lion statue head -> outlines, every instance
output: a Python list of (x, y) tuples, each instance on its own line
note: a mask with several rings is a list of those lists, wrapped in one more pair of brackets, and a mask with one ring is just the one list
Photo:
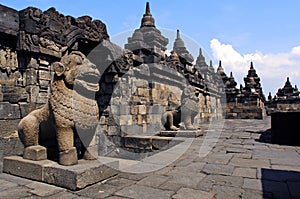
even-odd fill
[(98, 82), (100, 78), (100, 73), (95, 64), (89, 61), (85, 55), (78, 51), (74, 51), (62, 57), (60, 62), (56, 62), (52, 64), (52, 66), (55, 72), (54, 80), (64, 80), (65, 85), (70, 89), (74, 89), (78, 90), (83, 89), (93, 92), (99, 91), (99, 86)]

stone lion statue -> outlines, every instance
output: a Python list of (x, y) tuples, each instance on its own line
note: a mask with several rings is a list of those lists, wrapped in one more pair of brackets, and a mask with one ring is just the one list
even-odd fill
[[(89, 159), (94, 159), (86, 147), (92, 139), (95, 133), (88, 130), (97, 125), (99, 114), (97, 103), (95, 99), (95, 92), (99, 90), (99, 86), (98, 82), (100, 78), (100, 73), (94, 64), (89, 61), (83, 53), (75, 51), (62, 57), (60, 62), (56, 62), (51, 65), (55, 73), (53, 81), (50, 87), (51, 94), (47, 103), (39, 109), (33, 111), (21, 120), (18, 127), (19, 131), (19, 136), (25, 147), (23, 158), (30, 159), (25, 157), (26, 150), (33, 146), (39, 146), (41, 140), (46, 140), (46, 142), (56, 142), (59, 154), (58, 157), (58, 162), (63, 165), (73, 165), (78, 163), (78, 151), (74, 144), (74, 139), (80, 137), (82, 158)], [(78, 128), (82, 130), (80, 135)], [(86, 131), (86, 135), (81, 133)]]
[(199, 113), (199, 100), (196, 96), (195, 93), (195, 89), (191, 86), (187, 86), (183, 91), (181, 98), (181, 106), (174, 110), (165, 112), (162, 117), (162, 123), (166, 130), (177, 131), (181, 128), (185, 128), (180, 124), (183, 123), (184, 125), (186, 130), (194, 130), (198, 128), (193, 125), (195, 116)]

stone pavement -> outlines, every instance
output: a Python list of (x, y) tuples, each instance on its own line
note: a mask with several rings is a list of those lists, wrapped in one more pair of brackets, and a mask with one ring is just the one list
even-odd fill
[(270, 129), (270, 117), (263, 120), (228, 120), (227, 119), (220, 138), (206, 157), (199, 157), (199, 150), (204, 138), (202, 137), (195, 139), (189, 149), (177, 160), (164, 168), (154, 172), (138, 174), (122, 173), (114, 177), (81, 190), (77, 191), (72, 191), (46, 184), (16, 177), (2, 173), (0, 175), (0, 198), (76, 198), (105, 198), (109, 199), (136, 198), (156, 198), (193, 199), (222, 198), (226, 199), (233, 198), (282, 198), (286, 199), (291, 198), (300, 198), (300, 147), (286, 146), (282, 146), (268, 143), (270, 136), (270, 132), (266, 130)]

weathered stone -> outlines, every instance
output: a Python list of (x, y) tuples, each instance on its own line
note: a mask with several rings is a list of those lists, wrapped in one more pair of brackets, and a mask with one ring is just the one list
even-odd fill
[(58, 187), (56, 187), (52, 185), (48, 185), (43, 183), (37, 182), (32, 182), (32, 183), (25, 185), (27, 187), (31, 189), (33, 189), (29, 192), (32, 193), (38, 196), (44, 197), (52, 195), (59, 192), (63, 191), (63, 189)]
[(205, 192), (200, 190), (196, 190), (188, 188), (182, 188), (171, 198), (178, 199), (187, 199), (185, 198), (194, 199), (210, 199), (214, 198), (214, 193)]
[[(118, 162), (107, 162), (105, 165), (98, 161), (94, 160), (95, 161), (80, 160), (78, 165), (66, 167), (49, 160), (35, 161), (23, 159), (22, 157), (14, 156), (10, 157), (6, 157), (4, 160), (4, 164), (3, 171), (6, 173), (44, 182), (58, 186), (64, 187), (72, 190), (81, 189), (91, 184), (104, 180), (117, 174), (117, 171), (111, 168), (118, 168)], [(26, 172), (23, 171), (26, 170)]]
[(7, 120), (16, 119), (20, 119), (21, 114), (20, 113), (20, 108), (18, 104), (11, 104), (8, 102), (0, 102), (0, 120), (5, 120), (9, 119)]
[(1, 15), (0, 18), (0, 31), (7, 34), (17, 36), (17, 33), (19, 29), (19, 16), (18, 11), (15, 10), (11, 8), (1, 5), (0, 10)]
[(172, 191), (170, 191), (153, 188), (139, 185), (133, 185), (129, 187), (128, 187), (116, 192), (115, 194), (119, 196), (133, 198), (143, 198), (147, 199), (158, 198), (169, 198), (175, 193)]
[(147, 112), (146, 106), (144, 105), (138, 105), (138, 114), (143, 115), (145, 115)]
[(49, 166), (44, 167), (44, 182), (67, 188), (72, 190), (81, 189), (91, 184), (104, 180), (117, 174), (116, 170), (111, 168), (118, 168), (118, 163), (116, 162), (106, 163), (105, 165), (100, 162), (96, 160), (93, 161), (79, 160), (79, 164), (74, 166), (66, 167), (56, 164)]
[(210, 174), (215, 174), (226, 175), (230, 175), (232, 174), (234, 170), (234, 166), (230, 165), (214, 164), (206, 164), (203, 169), (202, 171), (205, 173)]
[[(98, 123), (99, 112), (97, 103), (94, 99), (95, 92), (98, 90), (98, 79), (93, 77), (99, 77), (100, 73), (94, 64), (89, 61), (85, 55), (78, 51), (74, 51), (62, 57), (60, 62), (55, 62), (51, 65), (55, 72), (55, 76), (51, 86), (51, 93), (48, 100), (48, 92), (39, 92), (37, 101), (38, 103), (47, 103), (35, 111), (30, 113), (20, 121), (19, 128), (20, 139), (25, 146), (26, 147), (37, 145), (40, 140), (38, 136), (48, 136), (51, 138), (47, 142), (56, 141), (53, 139), (57, 139), (59, 154), (59, 160), (60, 164), (68, 165), (72, 165), (77, 163), (77, 149), (73, 147), (74, 139), (77, 133), (84, 132), (85, 135), (84, 140), (80, 140), (85, 143), (78, 150), (84, 152), (83, 156), (87, 157), (89, 153), (86, 149), (88, 147), (94, 136), (93, 129)], [(76, 92), (68, 86), (67, 87), (66, 83), (74, 85), (80, 84), (83, 90)], [(93, 91), (93, 93), (85, 97), (82, 93), (88, 93)], [(48, 122), (44, 129), (42, 125), (43, 122)], [(50, 125), (53, 128), (51, 132), (48, 131)], [(50, 135), (57, 131), (55, 137)], [(75, 134), (75, 122), (76, 124), (77, 131)], [(84, 80), (78, 77), (85, 76)], [(87, 98), (93, 96), (93, 99)], [(81, 62), (75, 61), (77, 60), (81, 60)], [(96, 82), (88, 82), (93, 80)]]
[(161, 184), (162, 184), (168, 180), (169, 178), (169, 177), (161, 175), (151, 175), (153, 176), (149, 176), (143, 179), (137, 183), (137, 185), (150, 186), (150, 187), (159, 188)]
[(53, 164), (53, 162), (49, 160), (35, 161), (23, 159), (22, 157), (16, 156), (13, 156), (9, 157), (5, 157), (3, 161), (3, 172), (6, 173), (26, 178), (41, 181), (43, 181), (43, 169), (45, 165), (49, 164)]
[(25, 148), (24, 151), (23, 158), (25, 159), (32, 160), (36, 161), (43, 160), (47, 159), (47, 155), (46, 148), (42, 146), (38, 145), (36, 146), (30, 146)]
[(232, 158), (232, 159), (229, 164), (234, 165), (232, 166), (247, 167), (255, 168), (259, 167), (261, 168), (264, 167), (269, 167), (270, 165), (270, 164), (269, 160), (259, 159), (251, 159), (235, 158), (236, 157)]
[(161, 136), (174, 137), (187, 137), (191, 138), (191, 137), (193, 138), (198, 137), (203, 135), (205, 133), (201, 130), (180, 130), (178, 131), (160, 131), (159, 135)]
[(249, 178), (253, 178), (255, 179), (257, 175), (256, 174), (256, 169), (252, 168), (243, 168), (237, 167), (239, 168), (235, 168), (235, 170), (234, 170), (232, 175), (235, 176), (239, 176)]
[(258, 190), (262, 191), (263, 189), (262, 185), (261, 180), (257, 179), (252, 179), (244, 178), (243, 188), (246, 189), (251, 189)]
[(120, 120), (119, 125), (132, 125), (133, 121), (132, 123), (132, 115), (120, 115), (119, 118), (119, 122)]
[(124, 137), (125, 147), (130, 148), (141, 149), (152, 150), (152, 140), (151, 136), (129, 136), (129, 135)]

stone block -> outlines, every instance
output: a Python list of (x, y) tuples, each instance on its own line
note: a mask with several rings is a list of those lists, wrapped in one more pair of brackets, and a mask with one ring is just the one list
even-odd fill
[(46, 148), (42, 146), (38, 145), (39, 146), (30, 146), (25, 148), (24, 151), (23, 158), (25, 159), (37, 161), (40, 160), (45, 160), (47, 159), (47, 155)]
[(20, 108), (18, 104), (11, 104), (8, 102), (0, 102), (0, 120), (4, 120), (9, 119), (9, 120), (14, 119), (20, 119), (21, 115), (20, 112)]
[(117, 174), (117, 171), (111, 168), (118, 168), (118, 162), (114, 162), (103, 164), (96, 160), (91, 161), (85, 160), (80, 160), (78, 165), (67, 167), (56, 164), (49, 166), (45, 166), (44, 171), (44, 182), (52, 184), (73, 190), (81, 189), (87, 186), (106, 179), (113, 176)]
[(143, 115), (145, 115), (147, 112), (146, 106), (144, 105), (138, 105), (138, 114)]
[(148, 82), (146, 80), (138, 79), (139, 80), (134, 80), (133, 82), (134, 86), (138, 87), (139, 88), (147, 88), (148, 86)]
[(141, 115), (137, 115), (137, 124), (139, 125), (143, 124), (143, 116)]
[[(18, 125), (20, 121), (20, 119), (16, 119), (14, 120), (0, 120), (1, 127), (0, 130), (0, 136), (1, 138), (6, 137), (4, 138), (8, 137), (12, 137), (10, 135), (13, 135), (14, 138), (16, 136), (14, 135), (17, 130)], [(19, 136), (17, 135), (16, 135), (17, 138)], [(7, 134), (8, 132), (9, 134), (8, 136)]]
[(130, 113), (133, 115), (137, 115), (138, 113), (138, 106), (131, 106), (130, 109)]
[(43, 169), (45, 165), (49, 164), (49, 165), (53, 164), (53, 162), (49, 160), (35, 161), (23, 159), (22, 157), (18, 156), (12, 156), (8, 157), (5, 157), (3, 161), (3, 172), (6, 173), (34, 180), (43, 181)]
[(119, 112), (120, 115), (129, 115), (130, 113), (130, 107), (127, 105), (120, 105), (119, 108), (120, 109)]
[(26, 92), (25, 88), (18, 87), (12, 86), (2, 86), (3, 101), (7, 101), (11, 103), (16, 103), (20, 101), (26, 101), (28, 96)]
[(120, 120), (119, 125), (132, 125), (132, 115), (120, 115), (119, 118), (119, 122)]
[(32, 111), (36, 109), (37, 105), (33, 103), (21, 102), (17, 103), (19, 104), (21, 113), (21, 118), (25, 117), (27, 115)]
[(97, 160), (79, 160), (79, 163), (77, 165), (69, 166), (64, 166), (60, 165), (55, 162), (49, 160), (35, 161), (23, 159), (22, 157), (16, 156), (11, 156), (4, 159), (3, 167), (3, 171), (7, 173), (21, 177), (32, 179), (62, 187), (73, 190), (81, 189), (87, 186), (104, 180), (113, 176), (117, 175), (118, 173), (114, 168), (118, 168), (118, 162), (116, 161), (107, 162), (104, 164)]
[(204, 135), (204, 134), (203, 130), (180, 130), (178, 131), (162, 131), (158, 134), (161, 136), (174, 137), (186, 137), (193, 138), (198, 137)]
[(34, 69), (34, 68), (30, 68), (26, 70), (26, 84), (29, 85), (36, 85), (37, 83), (37, 70)]
[(120, 129), (116, 126), (108, 126), (108, 132), (107, 130), (108, 134), (109, 135), (120, 135)]
[(0, 31), (7, 34), (17, 36), (19, 29), (19, 15), (18, 11), (15, 10), (5, 6), (3, 6), (1, 4), (0, 9)]
[(140, 149), (152, 150), (152, 140), (151, 136), (142, 136), (132, 135), (134, 136), (129, 135), (127, 136), (125, 136), (124, 139), (125, 147), (129, 148)]
[(40, 79), (39, 81), (39, 85), (42, 90), (48, 90), (48, 88), (50, 84), (50, 80), (46, 80)]
[(50, 81), (52, 79), (51, 74), (51, 72), (49, 71), (41, 70), (40, 69), (38, 73), (39, 75), (39, 79), (42, 80), (46, 80)]
[(106, 117), (105, 116), (101, 116), (99, 122), (100, 125), (105, 125), (106, 123)]
[(40, 92), (39, 94), (38, 92), (37, 103), (44, 104), (48, 101), (49, 95), (47, 92)]

